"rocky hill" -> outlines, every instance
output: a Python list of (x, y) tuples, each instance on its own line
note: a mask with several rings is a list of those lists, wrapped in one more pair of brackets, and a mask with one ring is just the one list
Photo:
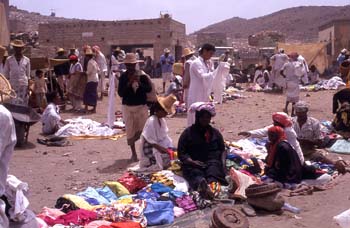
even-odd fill
[(317, 40), (318, 34), (318, 27), (334, 19), (343, 19), (345, 18), (350, 19), (350, 5), (337, 7), (335, 6), (303, 6), (286, 9), (261, 17), (250, 19), (246, 19), (235, 17), (208, 26), (196, 32), (195, 34), (202, 32), (226, 32), (227, 36), (231, 38), (246, 38), (250, 35), (266, 30), (283, 32), (286, 35), (287, 41), (302, 41), (304, 42)]
[(10, 25), (17, 27), (15, 28), (16, 32), (22, 31), (20, 32), (26, 32), (37, 31), (38, 29), (38, 24), (40, 23), (55, 22), (67, 21), (78, 20), (76, 19), (69, 19), (61, 17), (49, 16), (42, 15), (38, 13), (31, 12), (24, 10), (18, 9), (18, 8), (14, 6), (10, 6), (10, 11), (9, 15)]

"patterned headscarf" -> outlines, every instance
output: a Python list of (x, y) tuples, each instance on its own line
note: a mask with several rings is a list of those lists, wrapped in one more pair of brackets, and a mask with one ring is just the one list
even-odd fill
[(268, 129), (268, 134), (274, 134), (277, 136), (277, 140), (274, 142), (269, 142), (267, 146), (268, 153), (267, 160), (267, 166), (270, 167), (273, 165), (274, 158), (277, 151), (277, 146), (281, 141), (286, 140), (286, 137), (284, 129), (278, 126), (274, 126)]
[(277, 112), (272, 115), (272, 120), (281, 124), (284, 128), (289, 127), (293, 126), (292, 125), (292, 122), (290, 118), (286, 113), (282, 112)]
[(213, 103), (209, 102), (197, 102), (195, 103), (194, 103), (190, 106), (189, 111), (193, 113), (196, 112), (202, 111), (203, 110), (208, 111), (211, 115), (213, 118), (216, 115), (215, 106)]

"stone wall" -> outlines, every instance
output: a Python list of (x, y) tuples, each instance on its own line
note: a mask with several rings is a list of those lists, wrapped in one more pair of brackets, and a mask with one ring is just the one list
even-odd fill
[(176, 45), (183, 46), (185, 43), (185, 25), (170, 18), (160, 18), (158, 19), (135, 20), (117, 21), (88, 21), (66, 22), (39, 24), (39, 39), (40, 45), (60, 47), (67, 49), (74, 46), (80, 49), (84, 44), (94, 45), (98, 45), (105, 54), (111, 53), (111, 49), (117, 46), (132, 47), (153, 46), (154, 50), (154, 56), (151, 58), (159, 59), (165, 48), (169, 48), (174, 54)]

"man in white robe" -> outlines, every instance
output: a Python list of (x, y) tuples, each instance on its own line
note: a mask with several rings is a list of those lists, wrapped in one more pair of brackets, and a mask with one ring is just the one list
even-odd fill
[(284, 64), (288, 62), (289, 57), (285, 54), (283, 49), (280, 49), (278, 53), (274, 55), (270, 58), (273, 63), (272, 62), (272, 67), (271, 78), (270, 78), (268, 86), (271, 88), (273, 88), (276, 86), (280, 88), (284, 88), (285, 86), (285, 79), (281, 76), (280, 71)]
[(97, 63), (100, 69), (98, 73), (99, 77), (99, 81), (98, 90), (101, 94), (101, 100), (103, 97), (103, 93), (105, 90), (105, 77), (107, 73), (108, 70), (107, 63), (105, 56), (100, 50), (101, 49), (97, 46), (95, 46), (94, 45), (93, 50), (95, 54), (95, 60)]
[[(190, 68), (191, 82), (189, 86), (188, 96), (187, 101), (188, 102), (187, 107), (190, 107), (193, 103), (198, 102), (209, 102), (209, 97), (211, 90), (211, 86), (214, 76), (214, 63), (210, 60), (215, 52), (215, 46), (208, 44), (204, 44), (201, 48), (199, 52), (200, 56), (192, 62)], [(194, 113), (188, 112), (187, 120), (188, 126), (191, 126), (195, 120)]]

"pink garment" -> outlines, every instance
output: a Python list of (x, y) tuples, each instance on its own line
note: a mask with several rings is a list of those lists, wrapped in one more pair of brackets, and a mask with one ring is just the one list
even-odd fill
[(230, 171), (230, 175), (231, 179), (235, 182), (238, 187), (235, 192), (234, 194), (237, 198), (238, 197), (245, 199), (246, 198), (245, 191), (246, 188), (253, 184), (256, 184), (256, 178), (254, 179), (250, 176), (234, 169), (235, 168), (231, 168)]
[(174, 210), (174, 216), (176, 217), (180, 217), (185, 214), (185, 212), (183, 208), (177, 207), (175, 206), (173, 210)]
[(48, 217), (54, 220), (60, 216), (65, 215), (66, 214), (58, 209), (54, 209), (46, 207), (43, 207), (43, 208), (40, 214), (37, 215), (37, 217), (42, 219), (43, 220)]
[(84, 226), (84, 228), (99, 228), (99, 227), (104, 225), (110, 227), (112, 226), (109, 226), (113, 223), (108, 221), (102, 220), (97, 220), (92, 222), (91, 222), (87, 225)]
[(43, 220), (50, 226), (52, 226), (56, 224), (68, 225), (72, 224), (77, 225), (85, 225), (95, 220), (97, 220), (97, 214), (94, 212), (82, 209), (77, 209), (79, 210), (75, 210), (71, 211), (64, 215), (59, 216), (57, 219), (52, 219), (49, 217), (47, 217)]

